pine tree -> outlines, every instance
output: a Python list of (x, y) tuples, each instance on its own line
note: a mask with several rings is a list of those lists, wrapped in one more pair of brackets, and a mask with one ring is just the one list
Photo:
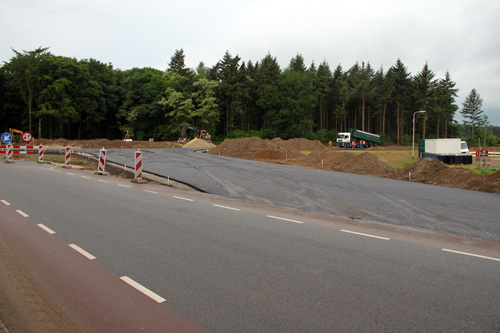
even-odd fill
[(403, 134), (402, 126), (405, 113), (408, 111), (408, 106), (410, 98), (411, 85), (410, 74), (406, 67), (399, 58), (396, 63), (390, 70), (392, 72), (391, 75), (394, 80), (394, 101), (396, 105), (397, 133), (397, 143), (399, 144), (401, 138)]
[[(458, 89), (455, 88), (456, 83), (452, 81), (449, 72), (447, 71), (444, 79), (439, 80), (438, 87), (438, 115), (442, 113), (444, 116), (444, 137), (447, 138), (448, 136), (448, 123), (452, 120), (455, 113), (458, 107), (455, 103), (455, 98), (457, 95)], [(438, 118), (437, 136), (439, 139), (440, 135), (440, 131), (439, 120), (441, 117)]]
[(477, 92), (475, 88), (473, 88), (467, 97), (463, 104), (462, 110), (460, 112), (465, 119), (464, 124), (472, 124), (472, 136), (474, 139), (474, 130), (475, 126), (479, 126), (483, 124), (482, 113), (483, 113), (482, 106), (483, 100)]
[(437, 80), (434, 80), (435, 74), (429, 67), (427, 62), (421, 71), (413, 78), (414, 90), (415, 104), (417, 110), (425, 110), (426, 112), (423, 123), (423, 129), (422, 138), (426, 139), (427, 118), (431, 117), (435, 119), (432, 123), (438, 123), (435, 113), (435, 99), (437, 84)]
[(169, 64), (169, 68), (166, 71), (178, 73), (182, 76), (187, 76), (192, 73), (190, 69), (186, 68), (185, 61), (185, 55), (183, 50), (182, 48), (179, 50), (175, 50), (175, 52), (173, 56), (171, 56), (171, 60)]

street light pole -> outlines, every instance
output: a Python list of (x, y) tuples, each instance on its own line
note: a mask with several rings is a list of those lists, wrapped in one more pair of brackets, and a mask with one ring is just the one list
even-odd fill
[(414, 157), (414, 148), (415, 132), (415, 115), (418, 113), (423, 113), (427, 112), (424, 110), (420, 110), (422, 111), (417, 111), (413, 113), (413, 131), (412, 148), (412, 160)]

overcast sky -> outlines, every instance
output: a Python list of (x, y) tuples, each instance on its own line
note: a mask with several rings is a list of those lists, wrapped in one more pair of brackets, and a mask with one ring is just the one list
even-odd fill
[[(0, 62), (8, 62), (14, 55), (11, 49), (30, 51), (40, 46), (49, 47), (52, 54), (82, 59), (93, 58), (124, 70), (136, 67), (151, 67), (165, 70), (176, 49), (184, 49), (187, 66), (194, 68), (202, 61), (208, 66), (213, 66), (228, 50), (233, 56), (238, 55), (245, 61), (258, 62), (269, 53), (276, 58), (283, 69), (297, 53), (303, 56), (308, 66), (314, 61), (317, 66), (325, 60), (332, 70), (340, 63), (345, 71), (357, 62), (369, 62), (375, 70), (383, 66), (384, 72), (400, 58), (414, 76), (427, 63), (439, 79), (449, 71), (459, 90), (457, 102), (460, 109), (467, 94), (475, 87), (483, 99), (483, 110), (493, 125), (500, 125), (500, 0), (420, 0), (416, 1), (394, 0), (352, 0), (336, 1), (314, 0), (303, 1), (291, 0), (185, 0), (179, 1), (143, 0), (139, 1), (119, 0), (0, 0)], [(455, 120), (462, 122), (458, 112)]]

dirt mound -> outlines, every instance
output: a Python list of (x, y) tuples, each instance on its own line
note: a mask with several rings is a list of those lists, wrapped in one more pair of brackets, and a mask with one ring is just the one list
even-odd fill
[[(213, 154), (234, 157), (248, 159), (265, 159), (267, 153), (263, 153), (255, 155), (258, 152), (266, 150), (271, 150), (279, 152), (283, 159), (296, 159), (305, 155), (299, 152), (304, 151), (310, 152), (325, 149), (325, 146), (318, 140), (313, 141), (299, 138), (299, 139), (284, 140), (280, 138), (275, 138), (271, 140), (266, 140), (256, 137), (247, 137), (249, 138), (227, 139), (209, 153)], [(273, 155), (275, 160), (277, 158), (278, 154), (274, 151)]]
[(285, 157), (281, 151), (272, 149), (265, 149), (254, 153), (251, 157), (251, 159), (260, 160), (280, 160), (285, 159)]
[(307, 151), (311, 151), (322, 150), (326, 148), (320, 141), (316, 140), (310, 140), (302, 138), (297, 138), (288, 140), (284, 140), (280, 138), (274, 138), (269, 143), (277, 145), (283, 149), (288, 150)]
[(478, 191), (494, 193), (500, 193), (500, 176), (496, 179), (493, 177), (487, 177), (479, 175), (470, 170), (462, 168), (450, 168), (440, 161), (436, 159), (425, 158), (412, 165), (407, 167), (402, 170), (402, 179), (406, 179), (410, 178), (413, 181), (443, 186), (459, 188)]
[(215, 145), (202, 139), (197, 139), (197, 138), (190, 141), (183, 145), (183, 148), (211, 148), (215, 147)]
[(413, 164), (404, 168), (403, 172), (407, 174), (410, 172), (414, 175), (418, 175), (424, 178), (428, 178), (437, 173), (449, 169), (446, 165), (437, 159), (427, 158), (420, 160)]
[(230, 139), (226, 139), (219, 145), (215, 148), (210, 151), (210, 154), (213, 154), (226, 156), (249, 159), (255, 153), (261, 150), (265, 149), (269, 149), (271, 148), (267, 145), (268, 141), (257, 137), (248, 137), (250, 138)]
[(353, 173), (370, 175), (379, 176), (389, 176), (395, 174), (395, 172), (393, 168), (380, 161), (376, 155), (365, 152), (361, 154), (356, 156), (342, 167), (343, 170), (347, 172)]
[(486, 178), (490, 179), (491, 180), (500, 180), (500, 171), (498, 171), (494, 173), (486, 176)]

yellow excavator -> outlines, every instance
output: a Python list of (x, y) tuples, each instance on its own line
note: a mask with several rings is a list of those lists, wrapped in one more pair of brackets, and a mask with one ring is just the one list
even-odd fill
[(211, 140), (211, 136), (207, 131), (203, 130), (200, 131), (199, 129), (189, 124), (185, 123), (183, 129), (182, 134), (178, 141), (179, 143), (183, 143), (187, 142), (187, 138), (186, 134), (188, 129), (194, 131), (195, 133), (195, 138), (203, 139), (204, 140), (210, 143), (212, 142)]
[(14, 133), (17, 133), (21, 135), (21, 138), (24, 132), (16, 129), (9, 128), (9, 133), (11, 134), (12, 138), (12, 142), (14, 142)]

